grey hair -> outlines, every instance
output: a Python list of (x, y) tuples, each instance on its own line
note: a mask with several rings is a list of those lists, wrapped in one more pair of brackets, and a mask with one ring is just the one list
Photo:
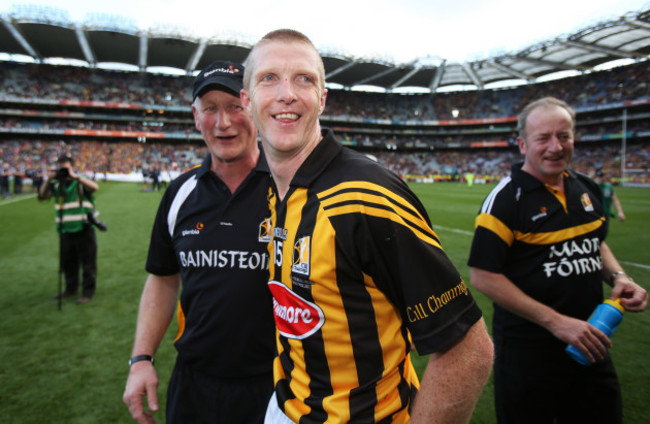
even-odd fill
[(556, 106), (565, 109), (570, 115), (572, 122), (572, 129), (575, 129), (576, 115), (574, 110), (565, 102), (556, 98), (548, 96), (550, 97), (544, 97), (527, 104), (518, 116), (517, 130), (521, 138), (526, 139), (526, 123), (528, 117), (533, 110), (542, 107), (549, 107)]

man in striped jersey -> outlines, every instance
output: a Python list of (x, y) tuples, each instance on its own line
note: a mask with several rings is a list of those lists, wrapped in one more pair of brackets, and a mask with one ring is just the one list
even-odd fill
[[(605, 334), (586, 322), (593, 309), (603, 301), (603, 280), (613, 286), (610, 297), (619, 299), (627, 311), (643, 311), (647, 306), (648, 293), (627, 276), (605, 242), (606, 228), (599, 188), (591, 179), (568, 169), (574, 149), (575, 113), (565, 102), (552, 98), (543, 98), (526, 106), (519, 117), (519, 148), (525, 158), (523, 164), (514, 165), (511, 176), (505, 179), (488, 195), (476, 219), (476, 229), (469, 259), (471, 284), (494, 301), (493, 333), (495, 344), (495, 403), (499, 423), (532, 423), (621, 422), (621, 395), (615, 371), (607, 350), (612, 344)], [(572, 360), (564, 351), (567, 343), (578, 347), (594, 364), (587, 368)]]
[[(274, 182), (269, 198), (273, 236), (269, 284), (278, 332), (278, 354), (274, 366), (275, 392), (267, 410), (266, 423), (391, 422), (467, 423), (490, 370), (493, 349), (480, 311), (456, 269), (445, 254), (420, 201), (397, 176), (361, 154), (342, 147), (331, 131), (321, 131), (318, 119), (326, 103), (323, 61), (309, 39), (296, 31), (280, 30), (269, 33), (257, 43), (248, 56), (242, 102), (251, 111), (260, 134)], [(431, 354), (421, 387), (410, 359), (411, 342), (421, 354)]]

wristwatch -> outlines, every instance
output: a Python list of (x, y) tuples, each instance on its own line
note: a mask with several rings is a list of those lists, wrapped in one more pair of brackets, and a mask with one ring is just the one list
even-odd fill
[(617, 276), (620, 275), (628, 275), (623, 271), (616, 271), (612, 273), (610, 277), (610, 281), (611, 285), (613, 285)]
[(152, 365), (155, 365), (155, 361), (153, 357), (150, 355), (142, 354), (144, 355), (139, 355), (131, 357), (128, 361), (129, 367), (130, 367), (137, 362), (144, 361), (150, 361)]

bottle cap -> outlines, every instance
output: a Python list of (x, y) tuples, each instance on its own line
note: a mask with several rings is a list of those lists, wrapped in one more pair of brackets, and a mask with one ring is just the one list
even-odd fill
[(626, 312), (625, 311), (624, 307), (622, 306), (620, 302), (620, 298), (617, 298), (613, 300), (612, 299), (608, 299), (604, 300), (604, 303), (608, 304), (616, 308), (622, 313)]

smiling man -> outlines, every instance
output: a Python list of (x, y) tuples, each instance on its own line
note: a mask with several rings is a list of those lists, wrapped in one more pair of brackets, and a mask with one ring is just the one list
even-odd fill
[[(494, 301), (493, 333), (495, 344), (495, 401), (498, 423), (537, 423), (541, 424), (587, 422), (620, 423), (622, 419), (621, 394), (614, 367), (608, 353), (611, 343), (605, 334), (585, 321), (603, 298), (603, 280), (613, 286), (610, 298), (619, 298), (627, 311), (642, 311), (647, 307), (648, 293), (628, 277), (605, 242), (606, 230), (600, 190), (588, 177), (568, 169), (574, 150), (575, 112), (564, 102), (549, 96), (528, 104), (519, 116), (519, 148), (525, 158), (523, 164), (513, 165), (511, 176), (501, 181), (486, 198), (476, 219), (476, 228), (469, 259), (471, 284)], [(586, 367), (572, 360), (564, 351), (568, 343), (577, 346), (594, 364)]]
[[(196, 127), (201, 133), (209, 152), (202, 165), (181, 175), (171, 182), (161, 202), (154, 224), (146, 267), (149, 274), (142, 294), (128, 379), (123, 398), (133, 418), (140, 423), (153, 423), (152, 412), (158, 411), (157, 392), (158, 379), (153, 364), (153, 357), (171, 321), (182, 282), (178, 312), (179, 330), (175, 343), (178, 355), (167, 393), (167, 423), (261, 423), (273, 389), (271, 368), (275, 349), (271, 297), (267, 289), (269, 258), (267, 247), (269, 240), (267, 195), (270, 177), (257, 143), (257, 133), (250, 114), (242, 106), (239, 94), (242, 87), (244, 68), (237, 63), (215, 62), (203, 70), (194, 80), (192, 108)], [(150, 412), (145, 410), (142, 404), (145, 395)]]
[[(270, 198), (272, 234), (270, 281), (276, 323), (278, 354), (274, 366), (275, 392), (266, 414), (266, 423), (387, 422), (467, 423), (490, 370), (493, 350), (480, 311), (459, 274), (443, 250), (421, 203), (401, 179), (365, 156), (340, 145), (331, 131), (321, 131), (319, 117), (325, 107), (326, 95), (323, 62), (309, 38), (293, 30), (277, 30), (266, 35), (253, 48), (248, 58), (242, 101), (252, 113), (274, 181)], [(421, 387), (410, 359), (411, 342), (421, 354), (431, 354)]]

